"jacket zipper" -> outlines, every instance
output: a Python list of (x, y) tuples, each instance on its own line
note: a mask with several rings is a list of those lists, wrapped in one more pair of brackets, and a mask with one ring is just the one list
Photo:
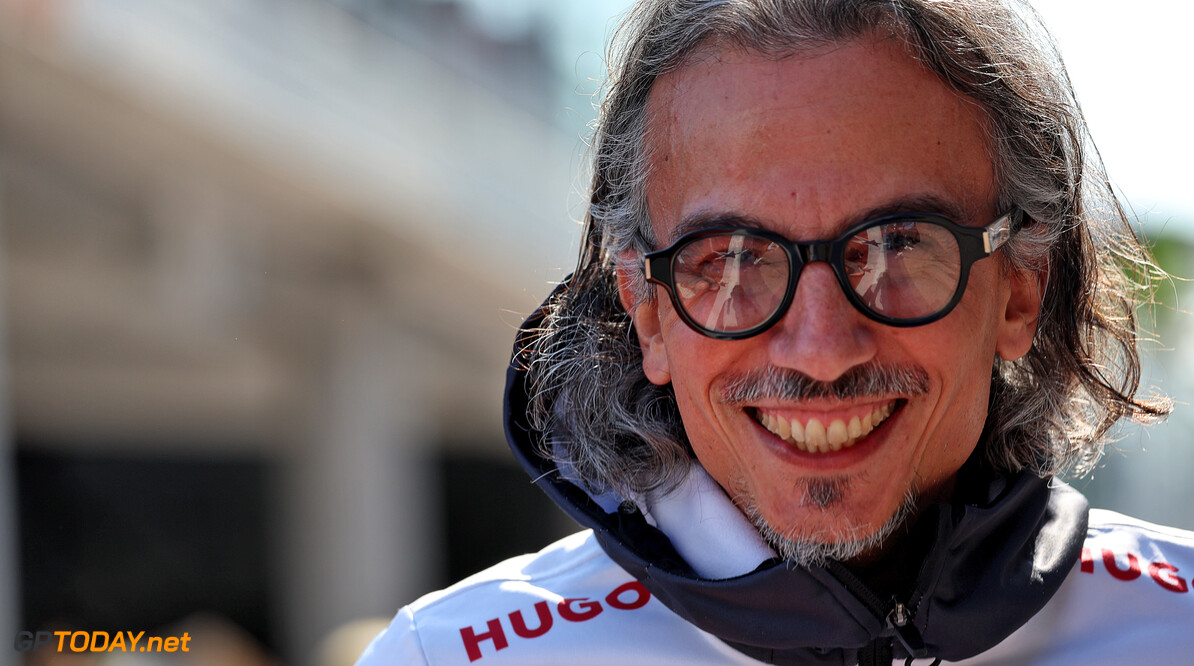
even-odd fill
[(885, 619), (888, 627), (894, 630), (897, 637), (909, 655), (913, 657), (927, 657), (927, 650), (920, 632), (911, 621), (914, 610), (893, 599), (893, 606)]
[(903, 603), (893, 597), (890, 603), (885, 603), (841, 563), (831, 560), (825, 567), (882, 623), (891, 630), (909, 656), (918, 658), (927, 656), (927, 650), (922, 636), (912, 621), (916, 606), (913, 598), (908, 605)]

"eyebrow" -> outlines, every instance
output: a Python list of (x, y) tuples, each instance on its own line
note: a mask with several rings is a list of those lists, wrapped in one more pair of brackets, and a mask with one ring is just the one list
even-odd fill
[(728, 227), (734, 228), (767, 229), (766, 225), (756, 218), (746, 215), (729, 212), (716, 212), (705, 211), (695, 213), (684, 218), (672, 231), (672, 238), (668, 241), (672, 241), (689, 233), (710, 229)]
[(965, 209), (958, 203), (933, 194), (924, 193), (898, 197), (848, 218), (843, 226), (845, 228), (866, 220), (889, 215), (905, 213), (934, 213), (946, 217), (959, 224), (964, 224), (973, 217), (973, 214)]
[[(962, 225), (973, 216), (956, 202), (928, 193), (918, 193), (897, 197), (846, 217), (840, 225), (843, 230), (863, 221), (889, 215), (904, 213), (933, 213), (942, 215)], [(688, 233), (715, 228), (735, 228), (768, 229), (769, 225), (752, 216), (730, 211), (699, 211), (683, 218), (672, 231), (671, 243)]]

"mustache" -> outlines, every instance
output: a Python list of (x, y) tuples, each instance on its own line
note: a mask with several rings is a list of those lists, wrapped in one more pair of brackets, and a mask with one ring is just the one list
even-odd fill
[(803, 401), (819, 399), (845, 400), (902, 394), (912, 396), (925, 394), (930, 386), (927, 371), (917, 366), (894, 366), (869, 363), (851, 368), (837, 378), (828, 382), (814, 379), (798, 371), (772, 366), (732, 376), (726, 380), (721, 390), (723, 401), (734, 407), (766, 399), (775, 399), (787, 401)]

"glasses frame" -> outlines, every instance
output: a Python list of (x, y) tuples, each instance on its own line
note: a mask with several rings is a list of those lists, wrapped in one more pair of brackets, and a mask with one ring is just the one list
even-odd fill
[[(666, 248), (646, 253), (643, 267), (645, 279), (665, 287), (676, 312), (687, 325), (700, 334), (719, 340), (738, 340), (758, 335), (771, 327), (787, 313), (793, 299), (800, 276), (805, 266), (820, 260), (829, 264), (847, 298), (859, 312), (878, 323), (902, 328), (919, 326), (934, 322), (948, 315), (957, 305), (965, 291), (970, 268), (975, 262), (990, 256), (1013, 236), (1012, 217), (1016, 211), (1012, 210), (1000, 216), (984, 227), (963, 226), (942, 215), (934, 213), (899, 213), (868, 219), (851, 226), (835, 239), (822, 241), (802, 242), (792, 241), (772, 231), (747, 227), (722, 227), (699, 230), (683, 235)], [(844, 253), (849, 240), (863, 230), (884, 224), (908, 221), (931, 223), (948, 230), (957, 241), (960, 260), (958, 283), (954, 293), (946, 304), (931, 314), (914, 318), (893, 318), (872, 310), (850, 284), (846, 271)], [(725, 332), (707, 329), (692, 318), (680, 301), (674, 281), (674, 261), (680, 250), (696, 240), (726, 233), (743, 233), (775, 243), (785, 251), (789, 264), (788, 282), (783, 297), (773, 313), (759, 324), (743, 331)]]

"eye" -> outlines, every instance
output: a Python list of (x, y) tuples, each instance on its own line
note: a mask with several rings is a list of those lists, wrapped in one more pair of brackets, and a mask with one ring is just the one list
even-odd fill
[(731, 250), (712, 250), (695, 257), (686, 257), (681, 270), (681, 277), (685, 277), (689, 282), (688, 287), (699, 291), (715, 291), (725, 286), (727, 280), (734, 279), (746, 269), (756, 264), (759, 258), (749, 249), (735, 249)]
[(788, 269), (786, 254), (781, 246), (771, 240), (748, 233), (732, 232), (696, 238), (679, 251), (674, 261), (673, 272), (676, 285), (688, 297), (698, 294), (719, 292), (729, 289), (740, 298), (744, 298), (747, 291), (762, 288), (769, 290), (777, 289), (776, 284), (786, 284)]
[(727, 234), (703, 238), (692, 243), (683, 249), (678, 256), (677, 271), (690, 276), (717, 279), (728, 270), (744, 267), (758, 263), (762, 259), (749, 241), (744, 236)]
[(748, 264), (752, 264), (756, 265), (762, 261), (762, 257), (758, 256), (752, 248), (744, 248), (714, 252), (715, 260), (728, 263), (736, 263), (740, 265)]
[(921, 243), (921, 237), (920, 230), (915, 222), (902, 222), (885, 226), (882, 239), (884, 249), (889, 252), (901, 253), (915, 248)]

